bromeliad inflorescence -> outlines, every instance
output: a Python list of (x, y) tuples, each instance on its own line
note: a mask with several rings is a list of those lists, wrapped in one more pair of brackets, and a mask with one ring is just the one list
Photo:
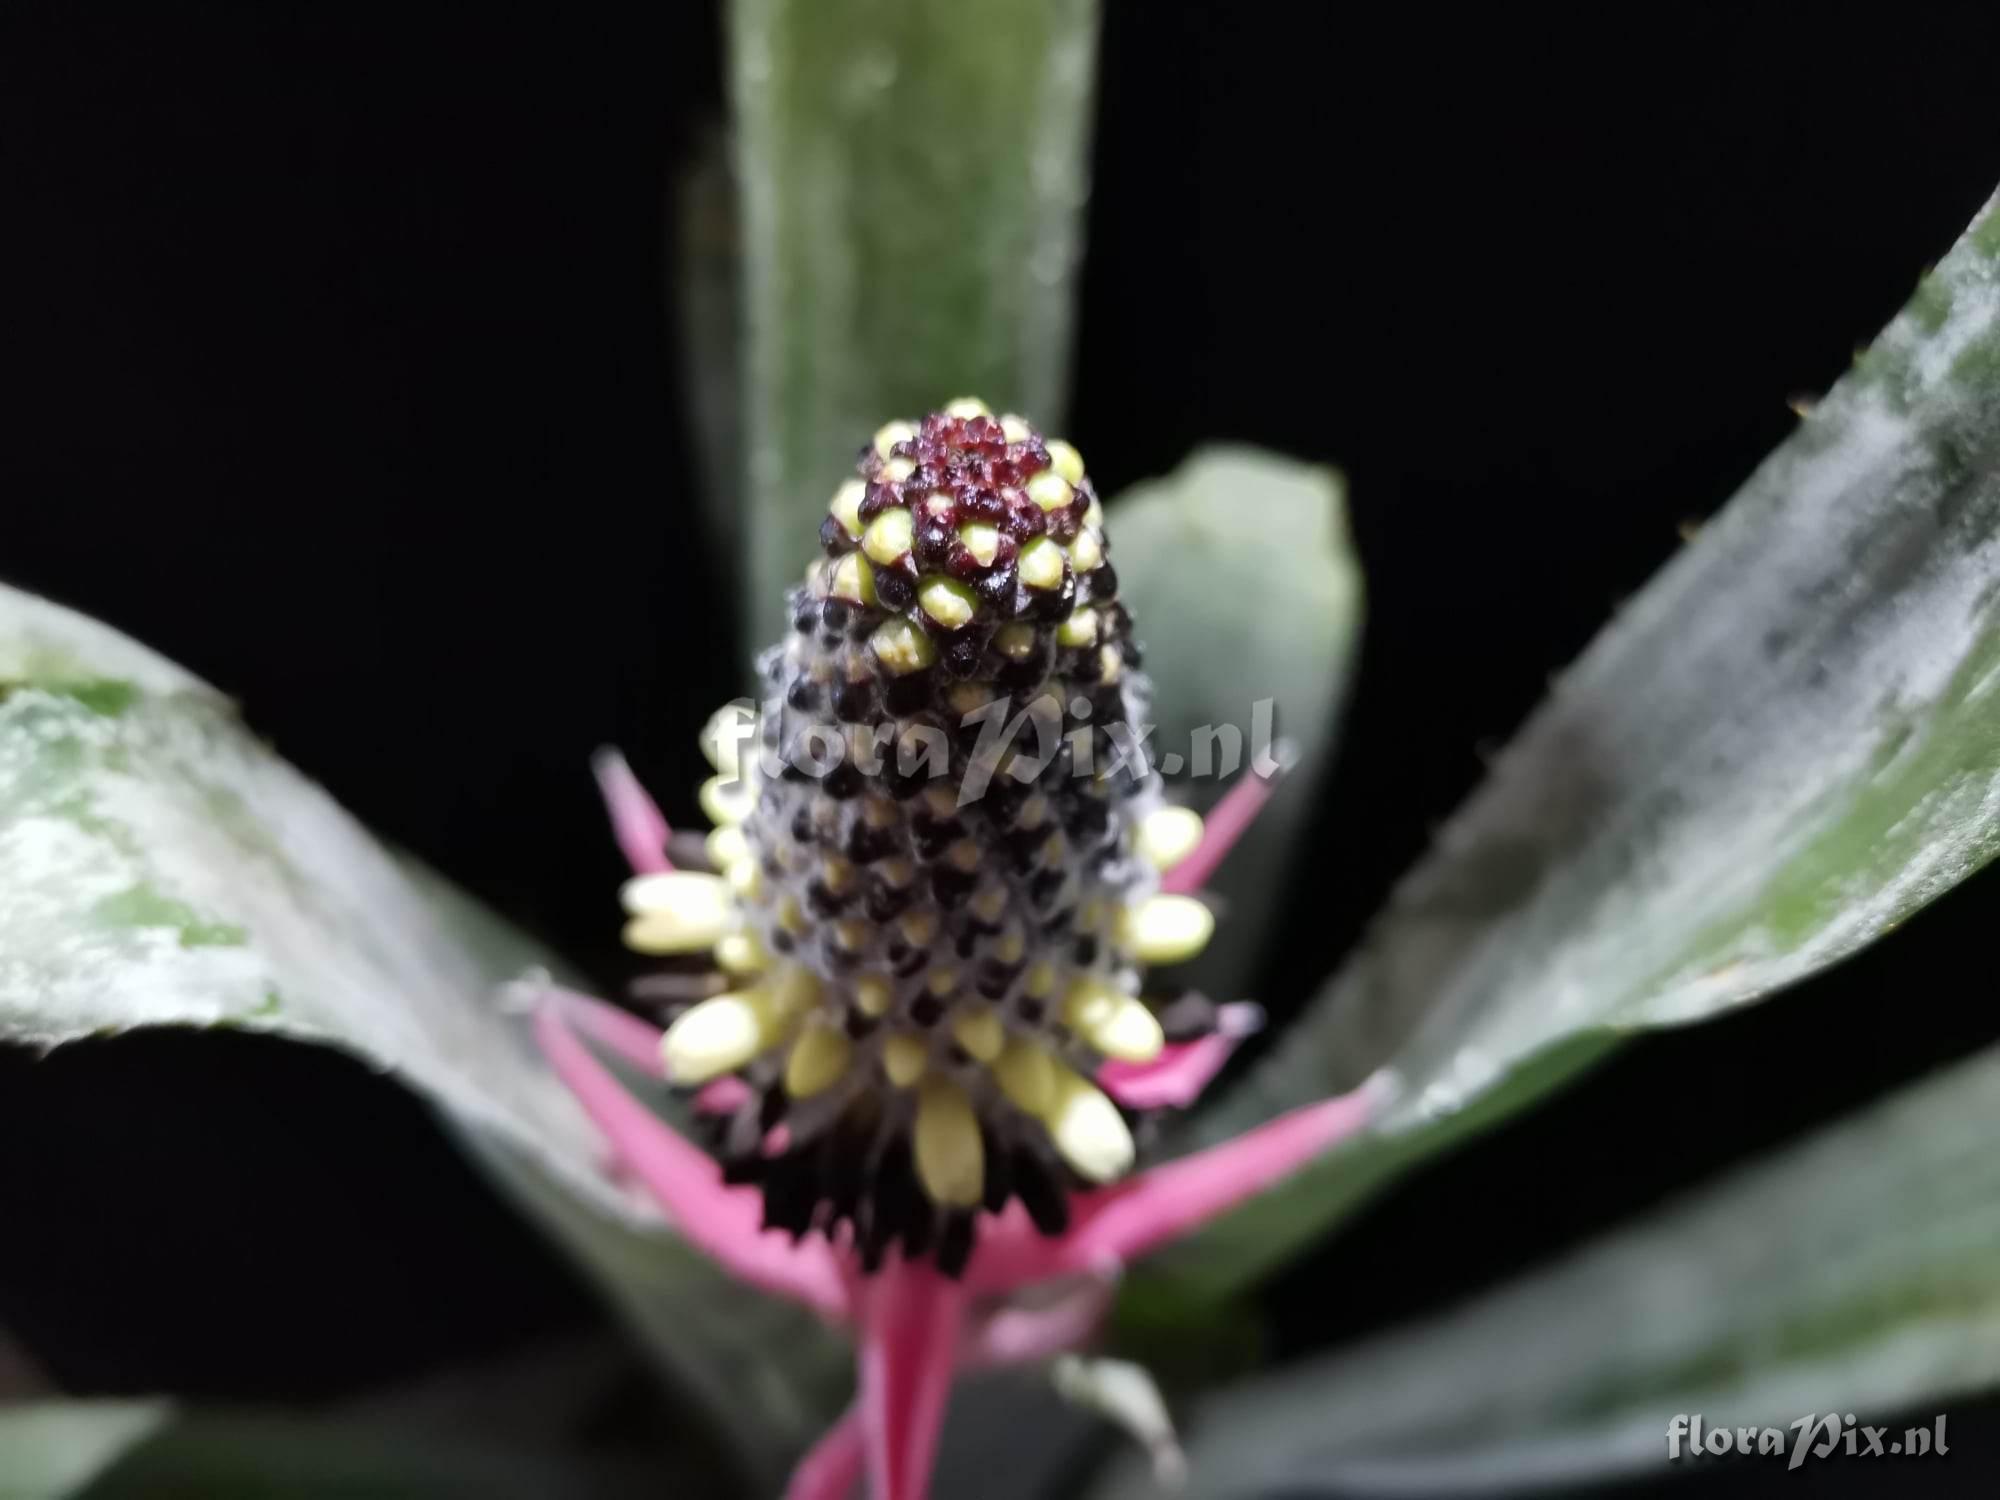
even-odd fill
[[(1220, 1147), (1134, 1176), (1135, 1120), (1192, 1101), (1257, 1017), (1256, 1007), (1142, 994), (1144, 970), (1197, 955), (1214, 923), (1194, 893), (1263, 802), (1267, 786), (1247, 777), (1206, 820), (1166, 803), (1141, 746), (1149, 692), (1096, 499), (1077, 450), (968, 399), (922, 420), (885, 425), (830, 503), (819, 558), (786, 600), (790, 629), (759, 661), (765, 697), (755, 714), (726, 709), (703, 734), (716, 774), (701, 794), (713, 822), (696, 869), (669, 862), (667, 825), (615, 753), (598, 763), (616, 832), (637, 873), (624, 889), (628, 945), (666, 964), (637, 990), (671, 1007), (664, 1038), (635, 1016), (568, 993), (550, 994), (537, 1022), (550, 1059), (686, 1235), (746, 1278), (859, 1325), (863, 1401), (801, 1469), (792, 1493), (835, 1497), (855, 1481), (865, 1445), (877, 1495), (898, 1500), (922, 1494), (953, 1365), (1051, 1356), (1091, 1334), (1122, 1262), (1251, 1194), (1359, 1124), (1367, 1094), (1300, 1109)], [(714, 1155), (704, 1157), (620, 1088), (575, 1032), (698, 1094)], [(1033, 1313), (1006, 1302), (1013, 1288), (1062, 1276), (1077, 1284)]]

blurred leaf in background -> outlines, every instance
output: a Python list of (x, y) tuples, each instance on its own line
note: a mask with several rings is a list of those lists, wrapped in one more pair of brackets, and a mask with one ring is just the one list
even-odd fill
[(215, 1497), (219, 1500), (323, 1500), (364, 1496), (371, 1500), (435, 1500), (442, 1496), (478, 1496), (485, 1500), (625, 1500), (671, 1493), (674, 1480), (657, 1461), (601, 1460), (489, 1441), (404, 1436), (318, 1419), (188, 1412), (167, 1401), (51, 1401), (0, 1408), (0, 1500), (155, 1500), (161, 1496)]
[[(1810, 1413), (1852, 1412), (1871, 1425), (1931, 1411), (2000, 1381), (2000, 1163), (1991, 1147), (2000, 1126), (2000, 1053), (1989, 1049), (1537, 1271), (1418, 1326), (1245, 1383), (1197, 1407), (1185, 1427), (1194, 1497), (1512, 1492), (1662, 1465), (1669, 1426), (1677, 1414), (1705, 1413), (1710, 1426), (1788, 1426)], [(1110, 1500), (1156, 1493), (1138, 1464), (1127, 1464), (1094, 1495)], [(1915, 1493), (1922, 1466), (1896, 1473)]]
[(1097, 6), (1088, 0), (737, 0), (730, 8), (729, 43), (744, 251), (745, 406), (741, 428), (748, 441), (742, 604), (750, 645), (761, 645), (775, 603), (811, 556), (827, 499), (868, 437), (891, 416), (912, 417), (969, 394), (1056, 431), (1064, 408), (1087, 165), (1085, 146), (1095, 67)]
[[(1131, 610), (1152, 671), (1155, 761), (1172, 754), (1183, 763), (1164, 767), (1170, 783), (1202, 812), (1253, 768), (1257, 736), (1262, 702), (1291, 759), (1287, 779), (1209, 884), (1227, 908), (1209, 947), (1189, 968), (1186, 978), (1226, 1001), (1249, 995), (1290, 901), (1314, 794), (1331, 764), (1338, 719), (1359, 642), (1363, 596), (1360, 568), (1348, 535), (1343, 484), (1333, 472), (1239, 446), (1199, 450), (1169, 476), (1130, 487), (1106, 511), (1123, 598)], [(1230, 734), (1240, 736), (1241, 760), (1227, 764)], [(1215, 774), (1196, 775), (1204, 748)]]

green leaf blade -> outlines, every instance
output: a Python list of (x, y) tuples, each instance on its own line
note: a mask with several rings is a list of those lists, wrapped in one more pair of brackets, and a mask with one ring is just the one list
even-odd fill
[[(1709, 1426), (1788, 1426), (1811, 1413), (1856, 1413), (1862, 1422), (1924, 1421), (1956, 1399), (2000, 1385), (2000, 1166), (1990, 1146), (2000, 1122), (2000, 1052), (1990, 1051), (1944, 1070), (1569, 1255), (1430, 1321), (1260, 1379), (1204, 1405), (1190, 1428), (1191, 1497), (1504, 1491), (1661, 1470), (1672, 1419), (1701, 1412)], [(1147, 1492), (1135, 1471), (1105, 1485), (1103, 1499)], [(1910, 1460), (1909, 1481), (1923, 1479), (1923, 1460)]]
[(1050, 424), (1063, 410), (1080, 236), (1098, 12), (1089, 0), (734, 0), (730, 14), (731, 69), (743, 219), (747, 350), (743, 431), (748, 441), (746, 615), (751, 641), (760, 641), (812, 551), (828, 497), (877, 427), (893, 417), (913, 418), (964, 395)]
[(110, 1400), (91, 1402), (37, 1400), (0, 1406), (0, 1500), (63, 1500), (82, 1493), (125, 1455), (172, 1421), (172, 1405), (162, 1400)]
[[(1246, 448), (1221, 446), (1199, 450), (1167, 477), (1133, 486), (1107, 508), (1107, 529), (1121, 588), (1152, 676), (1154, 737), (1146, 744), (1157, 765), (1168, 754), (1182, 762), (1164, 766), (1176, 794), (1203, 812), (1251, 768), (1259, 724), (1267, 719), (1294, 757), (1287, 779), (1210, 883), (1226, 911), (1207, 950), (1185, 977), (1226, 1000), (1244, 997), (1292, 892), (1288, 882), (1316, 792), (1328, 769), (1360, 635), (1363, 604), (1362, 572), (1349, 540), (1342, 482), (1335, 472)], [(1215, 733), (1241, 735), (1240, 761), (1229, 765), (1229, 741)]]
[(531, 969), (562, 973), (562, 962), (424, 868), (380, 846), (337, 804), (249, 733), (227, 700), (185, 672), (97, 623), (42, 600), (0, 588), (0, 1003), (0, 1042), (44, 1047), (156, 1025), (243, 1027), (344, 1049), (433, 1099), (469, 1146), (594, 1276), (672, 1380), (702, 1397), (751, 1473), (773, 1484), (829, 1412), (829, 1370), (845, 1363), (838, 1342), (812, 1318), (741, 1287), (689, 1248), (647, 1206), (606, 1177), (599, 1135), (542, 1061), (505, 987)]
[(165, 1401), (48, 1401), (0, 1408), (0, 1500), (155, 1500), (161, 1496), (212, 1496), (238, 1500), (323, 1500), (367, 1495), (372, 1500), (424, 1500), (443, 1495), (479, 1495), (494, 1500), (525, 1500), (557, 1494), (588, 1500), (636, 1500), (661, 1493), (662, 1474), (647, 1464), (478, 1442), (447, 1434), (416, 1435), (323, 1418), (185, 1411)]
[[(1586, 1038), (1699, 1020), (1791, 984), (1865, 945), (1990, 859), (2000, 843), (2000, 240), (2000, 211), (1990, 204), (1906, 310), (1710, 526), (1640, 594), (1570, 670), (1392, 901), (1363, 948), (1271, 1060), (1200, 1123), (1212, 1139), (1384, 1069), (1401, 1092), (1380, 1133), (1428, 1132), (1509, 1082), (1529, 1058), (1589, 1056)], [(1334, 1224), (1356, 1201), (1347, 1176), (1373, 1147), (1364, 1141), (1319, 1163), (1255, 1210), (1258, 1235), (1224, 1224), (1161, 1265), (1187, 1295), (1206, 1301), (1229, 1295)], [(1562, 1075), (1542, 1067), (1539, 1088)]]

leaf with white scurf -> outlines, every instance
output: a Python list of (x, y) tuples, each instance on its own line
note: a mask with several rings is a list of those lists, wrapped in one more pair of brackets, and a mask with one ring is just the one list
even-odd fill
[[(2000, 1159), (1991, 1148), (2000, 1125), (2000, 1050), (1960, 1063), (1565, 1258), (1427, 1323), (1261, 1379), (1198, 1407), (1184, 1429), (1193, 1478), (1189, 1498), (1523, 1491), (1621, 1472), (1658, 1472), (1674, 1416), (1702, 1412), (1710, 1426), (1787, 1426), (1809, 1412), (1854, 1412), (1862, 1423), (1926, 1423), (1954, 1399), (2000, 1383)], [(1099, 1500), (1152, 1493), (1130, 1464)]]
[(343, 1047), (428, 1094), (514, 1183), (535, 1183), (534, 1206), (628, 1309), (667, 1371), (704, 1392), (759, 1473), (782, 1462), (784, 1444), (806, 1439), (823, 1415), (807, 1352), (833, 1343), (812, 1321), (770, 1306), (690, 1252), (653, 1214), (606, 1181), (598, 1137), (501, 1002), (501, 986), (530, 967), (558, 962), (436, 876), (382, 848), (330, 798), (257, 741), (221, 695), (169, 662), (101, 625), (34, 597), (0, 589), (0, 1040), (45, 1047), (148, 1025), (232, 1025)]
[(40, 1400), (0, 1406), (0, 1494), (7, 1500), (61, 1500), (86, 1493), (94, 1479), (116, 1464), (122, 1456), (172, 1420), (172, 1406), (162, 1399), (86, 1402)]
[(165, 1401), (42, 1401), (0, 1409), (0, 1500), (154, 1500), (161, 1496), (286, 1496), (288, 1500), (364, 1496), (372, 1500), (423, 1500), (442, 1495), (479, 1495), (484, 1500), (531, 1500), (557, 1494), (582, 1500), (637, 1500), (664, 1492), (658, 1468), (635, 1461), (604, 1461), (536, 1449), (498, 1448), (458, 1436), (412, 1434), (320, 1419), (182, 1411)]
[(1629, 1030), (1698, 1020), (1772, 992), (1850, 954), (1988, 861), (2000, 840), (2000, 213), (1991, 202), (1898, 318), (1728, 505), (1588, 649), (1402, 886), (1360, 952), (1263, 1067), (1201, 1119), (1199, 1135), (1214, 1139), (1386, 1068), (1401, 1097), (1375, 1130), (1181, 1247), (1159, 1267), (1179, 1296), (1224, 1297), (1326, 1230), (1379, 1178), (1552, 1085)]
[[(1130, 487), (1107, 511), (1107, 527), (1123, 599), (1130, 608), (1154, 686), (1152, 754), (1179, 756), (1182, 770), (1168, 781), (1203, 811), (1251, 767), (1260, 720), (1256, 704), (1271, 704), (1271, 724), (1297, 757), (1288, 779), (1209, 884), (1227, 908), (1208, 949), (1187, 976), (1227, 1000), (1242, 996), (1288, 897), (1286, 882), (1317, 786), (1329, 763), (1361, 624), (1363, 596), (1360, 568), (1349, 541), (1342, 486), (1335, 472), (1242, 447), (1216, 447), (1197, 451), (1169, 476)], [(1225, 782), (1214, 773), (1227, 771), (1228, 729), (1241, 736), (1241, 760)]]

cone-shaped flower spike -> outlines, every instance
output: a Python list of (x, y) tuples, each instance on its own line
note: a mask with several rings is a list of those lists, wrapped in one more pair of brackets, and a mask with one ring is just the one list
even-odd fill
[[(788, 633), (759, 660), (765, 698), (757, 712), (719, 713), (702, 737), (717, 774), (703, 788), (706, 870), (672, 868), (664, 820), (614, 753), (597, 767), (619, 841), (637, 873), (624, 889), (627, 944), (669, 966), (639, 990), (669, 1003), (664, 1037), (633, 1016), (574, 995), (550, 994), (538, 1021), (544, 1049), (622, 1155), (689, 1237), (747, 1279), (858, 1324), (858, 1405), (798, 1471), (794, 1496), (842, 1496), (865, 1464), (879, 1500), (923, 1496), (953, 1365), (1052, 1356), (1090, 1333), (1118, 1265), (1251, 1195), (1359, 1125), (1371, 1102), (1365, 1093), (1300, 1110), (1209, 1152), (1132, 1176), (1148, 1111), (1189, 1104), (1258, 1017), (1254, 1007), (1146, 994), (1145, 970), (1198, 955), (1215, 923), (1179, 870), (1206, 877), (1263, 801), (1265, 787), (1241, 782), (1207, 822), (1165, 800), (1142, 748), (1149, 691), (1097, 501), (1077, 449), (966, 399), (915, 423), (889, 422), (830, 501), (820, 558), (786, 600)], [(621, 1090), (583, 1038), (701, 1094), (712, 1154), (704, 1156)], [(1086, 1276), (1086, 1291), (1034, 1314), (1005, 1306), (970, 1315), (974, 1300), (1062, 1274)]]

